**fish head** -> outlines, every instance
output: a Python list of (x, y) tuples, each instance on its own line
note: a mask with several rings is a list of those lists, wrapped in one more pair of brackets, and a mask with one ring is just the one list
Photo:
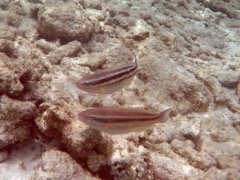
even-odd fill
[(84, 77), (82, 80), (81, 78), (78, 82), (77, 80), (76, 86), (80, 89), (85, 90), (83, 91), (88, 91), (89, 89), (90, 84)]
[(89, 124), (91, 120), (91, 115), (86, 111), (82, 111), (84, 112), (80, 112), (78, 115), (79, 120), (80, 120), (86, 124)]
[(100, 128), (101, 124), (100, 126), (99, 124), (96, 120), (95, 115), (99, 113), (98, 110), (90, 109), (89, 110), (83, 111), (78, 114), (78, 119), (89, 126), (96, 129)]
[(159, 114), (160, 116), (159, 115), (160, 119), (159, 117), (159, 122), (164, 122), (168, 120), (166, 119), (168, 119), (170, 114), (172, 110), (172, 108), (170, 108), (164, 111)]
[(106, 92), (104, 87), (96, 85), (91, 81), (89, 77), (88, 78), (84, 78), (78, 81), (77, 80), (76, 86), (80, 89), (89, 93), (93, 93), (108, 94), (113, 93), (111, 90), (110, 93), (108, 91)]

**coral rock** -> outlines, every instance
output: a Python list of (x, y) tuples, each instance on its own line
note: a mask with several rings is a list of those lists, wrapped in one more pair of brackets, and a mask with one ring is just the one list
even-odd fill
[(29, 138), (30, 131), (30, 127), (32, 123), (30, 120), (34, 120), (33, 119), (36, 115), (36, 107), (33, 103), (25, 101), (20, 101), (12, 99), (4, 95), (0, 97), (0, 120), (1, 124), (0, 129), (0, 148), (6, 147), (7, 145), (12, 144), (16, 142), (22, 141), (28, 138)]
[(78, 40), (81, 42), (87, 42), (93, 30), (93, 24), (87, 17), (81, 7), (73, 3), (66, 3), (62, 1), (52, 1), (54, 2), (47, 3), (41, 8), (39, 12), (38, 25), (38, 31), (42, 37), (46, 38), (47, 39), (58, 39), (58, 38), (64, 41), (67, 41)]
[(54, 150), (51, 150), (47, 151), (42, 155), (41, 160), (39, 166), (35, 172), (32, 176), (31, 179), (39, 179), (37, 180), (46, 179), (72, 179), (85, 180), (85, 175), (83, 170), (81, 166), (76, 163), (68, 154), (60, 151)]
[(21, 94), (23, 90), (23, 86), (20, 81), (18, 76), (11, 68), (7, 66), (5, 62), (8, 62), (12, 60), (4, 54), (2, 52), (0, 55), (0, 94), (6, 94), (10, 96), (17, 96)]

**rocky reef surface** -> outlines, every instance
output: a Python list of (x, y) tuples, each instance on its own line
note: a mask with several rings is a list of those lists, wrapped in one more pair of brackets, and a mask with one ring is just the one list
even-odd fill
[[(240, 180), (240, 16), (240, 1), (191, 0), (177, 0), (173, 1), (161, 0), (141, 0), (125, 1), (103, 0), (1, 0), (0, 5), (0, 147), (0, 180), (31, 179), (69, 179), (88, 180), (107, 179), (111, 180), (194, 179)], [(110, 107), (108, 106), (131, 107), (159, 112), (169, 107), (173, 108), (170, 118), (166, 121), (145, 132), (111, 136), (89, 127), (77, 119), (77, 113), (91, 107)], [(129, 86), (120, 91), (110, 95), (97, 95), (78, 90), (75, 84), (77, 80), (99, 70), (132, 62), (134, 51), (139, 59), (138, 72)]]

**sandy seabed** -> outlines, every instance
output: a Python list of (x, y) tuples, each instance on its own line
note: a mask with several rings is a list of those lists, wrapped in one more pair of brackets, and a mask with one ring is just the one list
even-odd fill
[[(240, 1), (194, 0), (177, 0), (173, 1), (161, 0), (139, 0), (127, 1), (105, 0), (100, 1), (94, 0), (0, 0), (0, 7), (0, 180), (7, 180), (45, 179), (112, 180), (173, 180), (177, 179), (202, 180), (240, 180)], [(119, 107), (144, 109), (159, 112), (170, 107), (174, 108), (167, 122), (158, 124), (146, 132), (112, 136), (88, 127), (77, 118), (77, 113), (92, 107), (114, 107)], [(138, 59), (138, 71), (130, 86), (110, 95), (101, 95), (84, 92), (76, 87), (76, 81), (92, 73), (133, 61), (134, 51)]]

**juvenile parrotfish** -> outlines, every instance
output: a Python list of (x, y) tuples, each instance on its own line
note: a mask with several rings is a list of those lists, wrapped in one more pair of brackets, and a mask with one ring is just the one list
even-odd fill
[(124, 87), (130, 84), (133, 78), (137, 71), (137, 65), (138, 67), (136, 55), (135, 56), (135, 62), (129, 63), (122, 66), (108, 69), (94, 73), (88, 76), (83, 78), (76, 83), (77, 87), (82, 90), (92, 93), (111, 94), (122, 89)]
[(83, 122), (89, 126), (93, 128), (112, 135), (117, 134), (124, 134), (128, 133), (135, 132), (145, 131), (151, 128), (157, 123), (165, 122), (168, 118), (171, 112), (171, 108), (159, 113), (153, 113), (148, 111), (128, 108), (129, 109), (123, 108), (109, 107), (111, 108), (97, 108), (91, 109), (81, 112), (78, 114), (78, 118)]

